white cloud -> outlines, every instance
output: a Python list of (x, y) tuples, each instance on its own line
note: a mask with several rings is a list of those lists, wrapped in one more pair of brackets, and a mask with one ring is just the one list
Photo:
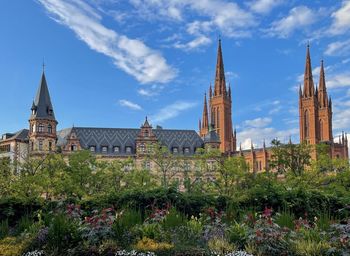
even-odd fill
[(326, 78), (327, 87), (329, 88), (333, 88), (346, 87), (350, 86), (350, 72), (346, 72), (344, 73), (340, 73), (331, 75), (328, 79)]
[(174, 103), (164, 107), (157, 113), (155, 114), (150, 118), (154, 121), (152, 122), (157, 122), (161, 123), (165, 121), (173, 118), (178, 116), (182, 111), (185, 111), (196, 106), (197, 104), (196, 102), (178, 101)]
[(292, 8), (287, 16), (279, 20), (273, 22), (270, 28), (266, 30), (270, 36), (274, 36), (282, 38), (286, 38), (293, 33), (296, 29), (304, 28), (316, 22), (317, 15), (314, 11), (305, 6), (299, 6)]
[(257, 13), (264, 14), (265, 14), (269, 13), (272, 9), (281, 4), (282, 4), (283, 1), (281, 0), (256, 0), (249, 3), (247, 4), (249, 5), (251, 10)]
[(341, 34), (349, 30), (350, 28), (350, 1), (346, 0), (344, 0), (340, 9), (332, 13), (331, 17), (333, 18), (333, 22), (330, 27), (329, 32), (335, 35)]
[(184, 44), (185, 43), (180, 43), (178, 42), (174, 44), (174, 47), (177, 48), (187, 50), (192, 50), (197, 48), (201, 46), (207, 45), (211, 43), (211, 39), (203, 35), (202, 35), (200, 36), (199, 36), (193, 40), (189, 42)]
[(270, 118), (264, 117), (266, 118), (258, 118), (250, 120), (248, 120), (244, 121), (244, 125), (247, 126), (259, 128), (257, 127), (264, 127), (271, 123), (272, 119)]
[(156, 95), (157, 93), (153, 91), (149, 90), (147, 90), (142, 88), (140, 89), (136, 92), (139, 92), (137, 93), (143, 96), (150, 97)]
[(142, 110), (142, 107), (139, 105), (128, 100), (122, 99), (123, 100), (119, 100), (119, 104), (124, 107), (126, 107), (133, 110)]
[(147, 47), (142, 41), (134, 39), (130, 39), (124, 35), (120, 35), (116, 32), (102, 25), (101, 20), (101, 16), (90, 6), (80, 0), (38, 0), (52, 16), (55, 21), (73, 30), (77, 37), (86, 43), (90, 48), (111, 58), (117, 67), (136, 78), (139, 82), (144, 83), (156, 82), (163, 83), (168, 82), (176, 76), (176, 70), (167, 64), (167, 63), (160, 53)]
[(350, 38), (349, 40), (339, 41), (338, 41), (328, 44), (327, 48), (325, 52), (326, 55), (335, 56), (342, 56), (346, 55), (350, 53)]
[(251, 145), (251, 142), (253, 142), (254, 147), (261, 147), (265, 139), (267, 147), (272, 140), (276, 138), (280, 140), (280, 141), (284, 143), (288, 142), (290, 136), (292, 137), (292, 141), (296, 144), (299, 132), (299, 128), (293, 128), (285, 130), (278, 130), (272, 127), (254, 127), (250, 128), (246, 128), (242, 131), (237, 133), (238, 145), (242, 142), (242, 149), (250, 149)]
[(203, 34), (214, 29), (219, 31), (229, 37), (242, 37), (250, 35), (249, 28), (256, 25), (255, 17), (249, 12), (239, 7), (236, 3), (222, 0), (151, 0), (131, 0), (131, 2), (138, 11), (145, 17), (153, 19), (161, 17), (166, 19), (170, 18), (177, 21), (184, 20), (185, 13), (188, 12), (188, 17), (197, 16), (196, 20), (189, 21), (187, 33), (191, 34), (197, 33)]

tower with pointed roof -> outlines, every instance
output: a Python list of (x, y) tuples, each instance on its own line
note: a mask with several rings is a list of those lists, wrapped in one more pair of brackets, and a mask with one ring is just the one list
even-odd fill
[(318, 126), (319, 140), (322, 141), (333, 141), (332, 126), (332, 108), (331, 101), (328, 97), (325, 79), (324, 64), (322, 59), (321, 63), (320, 76), (319, 80), (318, 97), (318, 102), (319, 128)]
[(232, 124), (232, 111), (231, 88), (227, 92), (226, 84), (223, 59), (221, 43), (221, 39), (220, 38), (218, 44), (217, 59), (215, 79), (214, 87), (213, 91), (210, 86), (209, 96), (210, 122), (214, 127), (214, 129), (219, 136), (220, 140), (220, 148), (221, 152), (228, 153), (236, 151), (236, 139), (233, 133)]
[(302, 90), (300, 87), (299, 98), (299, 112), (300, 134), (300, 141), (305, 142), (312, 145), (320, 143), (319, 129), (318, 92), (315, 88), (313, 80), (311, 61), (310, 52), (310, 48), (308, 44), (306, 55), (306, 61), (304, 77), (304, 84)]
[(38, 90), (35, 99), (32, 104), (31, 110), (31, 114), (29, 120), (29, 152), (32, 154), (40, 154), (52, 152), (56, 150), (56, 146), (57, 138), (56, 128), (58, 123), (55, 118), (54, 110), (52, 104), (47, 84), (44, 70), (43, 70)]

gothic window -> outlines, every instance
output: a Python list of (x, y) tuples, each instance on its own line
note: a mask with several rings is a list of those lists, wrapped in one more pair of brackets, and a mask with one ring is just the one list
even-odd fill
[(215, 128), (217, 127), (216, 122), (216, 118), (215, 107), (212, 112), (212, 116), (211, 114), (212, 118), (212, 123), (214, 124)]
[(103, 153), (107, 153), (108, 151), (108, 146), (102, 146), (101, 150), (102, 152)]
[(51, 134), (52, 134), (52, 127), (49, 123), (48, 128), (48, 133)]
[(219, 108), (217, 108), (217, 109), (216, 119), (217, 117), (216, 126), (218, 129), (220, 126), (219, 118), (220, 118), (219, 112)]
[(321, 142), (323, 139), (323, 124), (322, 120), (319, 121), (319, 126), (320, 138)]
[(41, 122), (38, 126), (38, 131), (39, 133), (43, 133), (44, 131), (44, 126)]
[(310, 127), (309, 124), (310, 126), (309, 121), (309, 113), (307, 109), (304, 114), (304, 134), (305, 138), (309, 138)]

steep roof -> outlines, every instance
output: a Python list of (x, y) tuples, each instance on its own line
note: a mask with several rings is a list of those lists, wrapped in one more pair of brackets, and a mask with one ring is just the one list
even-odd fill
[(31, 119), (36, 118), (42, 118), (51, 119), (55, 120), (55, 117), (48, 88), (44, 71), (43, 71), (40, 82), (38, 90), (34, 101), (32, 106), (32, 110)]
[(9, 135), (6, 139), (0, 141), (10, 141), (14, 140), (27, 141), (28, 139), (29, 130), (27, 129), (24, 129), (20, 130), (12, 134), (6, 134)]
[[(120, 146), (121, 152), (125, 152), (125, 147), (130, 146), (135, 150), (136, 144), (136, 139), (141, 130), (140, 129), (124, 128), (97, 128), (77, 127), (66, 129), (58, 132), (58, 146), (64, 146), (72, 129), (74, 130), (80, 142), (81, 148), (87, 149), (91, 146), (96, 146), (96, 152), (100, 152), (102, 146), (107, 146), (111, 151), (116, 146)], [(199, 135), (193, 130), (182, 130), (160, 129), (153, 129), (152, 131), (155, 135), (161, 144), (166, 146), (170, 150), (174, 147), (179, 147), (180, 152), (183, 147), (190, 147), (190, 153), (194, 154), (196, 148), (203, 147), (203, 142)]]

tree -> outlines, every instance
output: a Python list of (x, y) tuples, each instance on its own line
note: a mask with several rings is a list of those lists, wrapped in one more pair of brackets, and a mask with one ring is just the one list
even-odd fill
[(150, 149), (149, 152), (150, 152), (148, 157), (156, 166), (157, 171), (161, 173), (161, 183), (164, 188), (168, 188), (169, 184), (169, 183), (174, 176), (180, 171), (180, 168), (174, 168), (176, 167), (176, 163), (178, 159), (171, 153), (167, 147), (162, 145), (158, 143), (154, 144), (149, 145)]
[(290, 172), (297, 176), (301, 176), (304, 172), (306, 167), (310, 165), (311, 157), (311, 149), (310, 145), (303, 143), (299, 144), (295, 144), (291, 143), (285, 144), (281, 143), (279, 140), (275, 139), (271, 142), (272, 146), (272, 150), (271, 148), (272, 154), (271, 159), (269, 162), (269, 166), (273, 169), (277, 170), (278, 173), (285, 173)]

